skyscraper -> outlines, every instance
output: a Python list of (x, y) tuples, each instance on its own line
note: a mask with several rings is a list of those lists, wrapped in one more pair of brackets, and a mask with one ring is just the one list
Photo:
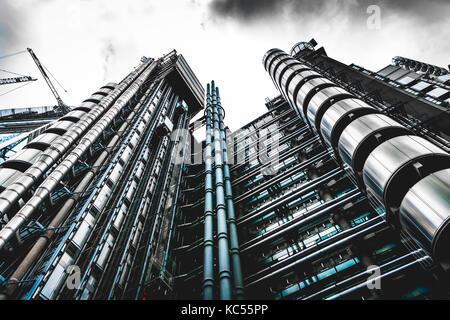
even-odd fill
[[(268, 50), (262, 62), (281, 95), (266, 101), (267, 112), (233, 133), (226, 126), (226, 92), (221, 92), (214, 81), (203, 88), (182, 56), (173, 51), (158, 60), (143, 58), (140, 65), (118, 84), (107, 84), (76, 108), (32, 137), (20, 153), (0, 164), (0, 211), (4, 222), (0, 231), (2, 298), (18, 299), (331, 299), (448, 298), (450, 187), (449, 124), (450, 78), (446, 69), (401, 57), (377, 73), (355, 65), (346, 65), (331, 58), (312, 40), (296, 44), (288, 54), (279, 49)], [(207, 138), (199, 143), (193, 136), (194, 130), (205, 130)], [(191, 121), (198, 112), (205, 112), (198, 122)]]
[[(176, 202), (183, 162), (177, 163), (171, 160), (184, 155), (186, 134), (190, 119), (203, 108), (203, 89), (184, 58), (173, 51), (157, 60), (143, 57), (140, 64), (118, 84), (108, 83), (70, 112), (48, 126), (43, 127), (23, 149), (0, 165), (0, 207), (2, 226), (0, 232), (2, 291), (2, 298), (21, 299), (96, 299), (144, 298), (152, 275), (172, 274), (173, 263), (168, 255), (173, 216), (172, 203)], [(174, 140), (169, 138), (174, 131)]]
[[(289, 55), (278, 49), (269, 50), (263, 58), (263, 64), (281, 95), (267, 102), (268, 112), (230, 135), (228, 139), (228, 158), (235, 160), (230, 166), (233, 202), (238, 232), (238, 244), (245, 296), (249, 299), (359, 299), (446, 298), (448, 294), (448, 244), (450, 205), (449, 119), (450, 78), (446, 69), (396, 56), (392, 64), (375, 73), (355, 65), (346, 65), (329, 57), (324, 48), (315, 49), (317, 43), (312, 40), (296, 44)], [(176, 250), (180, 270), (177, 280), (176, 297), (185, 298), (192, 296), (211, 298), (210, 288), (216, 286), (215, 298), (222, 298), (222, 289), (228, 289), (229, 283), (222, 280), (234, 277), (231, 271), (220, 266), (221, 255), (226, 255), (218, 244), (220, 236), (210, 237), (211, 245), (217, 244), (215, 273), (208, 269), (211, 258), (206, 240), (202, 242), (202, 231), (211, 211), (210, 200), (196, 197), (204, 187), (206, 194), (214, 192), (214, 183), (222, 183), (208, 176), (209, 169), (199, 165), (189, 167), (190, 172), (185, 178), (187, 185), (179, 230), (180, 245)], [(207, 174), (205, 187), (200, 184)], [(207, 137), (206, 149), (210, 143)]]

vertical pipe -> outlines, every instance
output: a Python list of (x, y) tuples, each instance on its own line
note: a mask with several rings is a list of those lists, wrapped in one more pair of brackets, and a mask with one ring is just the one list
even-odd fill
[(217, 226), (217, 237), (218, 247), (219, 269), (220, 293), (220, 300), (227, 300), (231, 299), (231, 272), (229, 252), (228, 237), (226, 215), (225, 195), (224, 190), (223, 166), (222, 157), (222, 148), (220, 135), (219, 122), (217, 103), (217, 96), (214, 81), (211, 82), (213, 118), (214, 138), (214, 153), (215, 175), (216, 208)]
[(213, 268), (213, 198), (212, 175), (212, 157), (211, 134), (211, 108), (210, 85), (207, 85), (206, 100), (206, 137), (205, 160), (205, 196), (204, 219), (204, 255), (203, 278), (203, 296), (204, 300), (212, 300), (213, 298), (214, 277)]
[(217, 94), (217, 103), (219, 111), (219, 125), (222, 143), (223, 167), (225, 186), (225, 194), (230, 242), (230, 251), (235, 292), (236, 299), (240, 300), (244, 299), (244, 293), (242, 272), (239, 251), (239, 245), (237, 228), (233, 201), (231, 180), (230, 175), (230, 171), (228, 161), (226, 135), (224, 126), (221, 103), (220, 101), (219, 88), (216, 88)]

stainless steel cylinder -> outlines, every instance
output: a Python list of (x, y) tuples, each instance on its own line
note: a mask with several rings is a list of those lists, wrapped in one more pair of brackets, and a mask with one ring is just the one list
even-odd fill
[(450, 155), (423, 138), (416, 136), (409, 135), (396, 137), (382, 143), (371, 152), (366, 161), (363, 170), (363, 179), (367, 189), (367, 193), (383, 203), (386, 213), (387, 219), (392, 223), (397, 224), (397, 219), (396, 213), (404, 196), (412, 186), (428, 174), (436, 171), (442, 168), (446, 168), (450, 167)]
[(415, 184), (406, 194), (400, 206), (400, 222), (404, 229), (405, 229), (423, 244), (433, 255), (446, 268), (450, 268), (450, 169), (445, 169), (429, 175)]
[[(448, 174), (440, 171), (450, 168), (450, 156), (443, 150), (423, 138), (412, 135), (409, 130), (367, 103), (356, 97), (328, 79), (301, 60), (297, 60), (279, 49), (271, 49), (264, 55), (263, 64), (273, 80), (294, 110), (322, 137), (324, 142), (335, 150), (335, 155), (351, 168), (367, 193), (378, 205), (386, 210), (386, 218), (390, 223), (407, 229), (418, 238), (421, 232), (426, 234), (424, 243), (436, 259), (450, 262), (450, 255), (444, 255), (447, 250), (446, 244), (450, 238), (447, 226), (448, 203), (450, 203), (448, 185)], [(432, 192), (426, 198), (419, 201), (412, 190), (423, 188), (440, 189), (440, 193)], [(296, 50), (309, 49), (305, 42), (295, 46)], [(446, 177), (447, 184), (435, 182)], [(439, 213), (432, 211), (435, 204)], [(439, 207), (438, 202), (447, 205)]]

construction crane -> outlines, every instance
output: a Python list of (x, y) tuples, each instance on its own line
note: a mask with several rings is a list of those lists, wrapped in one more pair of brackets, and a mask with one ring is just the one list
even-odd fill
[(42, 75), (57, 101), (58, 111), (59, 111), (65, 114), (71, 110), (62, 100), (53, 84), (52, 83), (44, 68), (44, 67), (31, 48), (27, 48), (27, 50), (33, 59)]
[(0, 79), (0, 85), (12, 84), (17, 83), (33, 81), (36, 81), (37, 79), (30, 76), (23, 76), (19, 77), (7, 78)]

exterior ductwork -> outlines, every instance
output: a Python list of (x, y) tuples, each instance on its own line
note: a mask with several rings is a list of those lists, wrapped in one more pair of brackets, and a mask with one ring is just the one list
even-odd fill
[(204, 248), (203, 265), (203, 298), (206, 300), (212, 300), (214, 297), (213, 293), (214, 291), (214, 272), (213, 268), (214, 264), (213, 258), (214, 246), (213, 238), (214, 240), (213, 213), (213, 190), (212, 167), (212, 140), (211, 127), (212, 121), (210, 84), (207, 84), (206, 97), (206, 135), (205, 158), (205, 194), (204, 217), (204, 233), (203, 244)]
[(423, 138), (414, 135), (405, 127), (382, 113), (382, 111), (363, 101), (297, 60), (279, 49), (271, 49), (263, 57), (263, 65), (292, 106), (300, 115), (322, 138), (324, 143), (335, 151), (335, 156), (349, 166), (367, 191), (368, 196), (386, 210), (386, 218), (392, 225), (400, 225), (419, 241), (433, 256), (439, 262), (449, 263), (448, 247), (449, 233), (448, 222), (450, 197), (448, 181), (449, 179), (450, 157), (447, 152)]
[[(138, 91), (140, 87), (147, 79), (156, 66), (156, 62), (151, 65), (145, 64), (141, 67), (144, 71), (137, 77), (135, 81), (133, 76), (129, 77), (132, 83), (108, 111), (84, 136), (75, 148), (52, 172), (39, 187), (31, 198), (9, 221), (4, 228), (0, 229), (0, 250), (7, 242), (38, 207), (40, 204), (48, 198), (59, 182), (71, 169), (74, 165), (91, 146), (114, 119)], [(0, 194), (0, 212), (6, 212), (10, 208), (14, 200), (24, 194), (28, 187), (34, 183), (57, 159), (56, 150), (52, 149), (46, 160), (42, 154), (43, 160), (37, 162), (24, 173), (23, 179), (20, 179)], [(64, 149), (59, 151), (59, 155), (65, 152), (71, 144), (65, 139)], [(69, 141), (74, 141), (74, 136)], [(119, 89), (117, 95), (121, 94)], [(56, 143), (52, 146), (56, 148)]]
[[(106, 149), (99, 155), (93, 165), (92, 169), (87, 172), (81, 181), (74, 190), (74, 194), (66, 201), (50, 223), (46, 232), (37, 240), (35, 244), (30, 250), (19, 266), (10, 278), (6, 293), (9, 297), (13, 297), (15, 291), (18, 283), (26, 273), (32, 264), (37, 260), (54, 236), (56, 231), (65, 221), (79, 198), (81, 193), (85, 191), (92, 181), (102, 165), (105, 163), (111, 151), (118, 143), (128, 125), (128, 121), (131, 121), (137, 113), (133, 110), (127, 118), (127, 121), (122, 124), (116, 135), (114, 135), (108, 144)], [(149, 88), (138, 104), (137, 108), (145, 103), (146, 99), (148, 99), (152, 88)]]
[(222, 143), (219, 124), (219, 113), (217, 100), (218, 93), (213, 80), (211, 84), (212, 96), (213, 126), (214, 138), (214, 149), (215, 189), (217, 229), (218, 262), (219, 264), (219, 282), (220, 300), (229, 300), (232, 298), (231, 289), (231, 269), (229, 253), (229, 243), (226, 208), (223, 169), (223, 158)]
[[(0, 216), (6, 215), (11, 208), (56, 162), (59, 158), (67, 152), (74, 142), (78, 141), (86, 130), (107, 110), (111, 107), (116, 100), (116, 104), (125, 104), (127, 100), (122, 100), (119, 98), (131, 84), (148, 66), (148, 62), (141, 64), (137, 70), (133, 72), (122, 82), (106, 97), (97, 105), (93, 106), (91, 110), (85, 115), (75, 124), (69, 121), (58, 121), (46, 131), (55, 133), (61, 136), (53, 141), (51, 146), (35, 158), (31, 166), (26, 167), (23, 173), (9, 179), (5, 189), (0, 195)], [(0, 239), (0, 249), (4, 244), (3, 239)], [(65, 122), (68, 126), (61, 127)]]
[(228, 161), (228, 157), (226, 135), (224, 125), (224, 110), (221, 105), (219, 92), (219, 88), (216, 88), (217, 94), (217, 100), (220, 134), (222, 142), (223, 168), (224, 177), (226, 205), (230, 244), (230, 253), (232, 266), (233, 280), (236, 299), (240, 300), (244, 299), (244, 288), (239, 249), (238, 233), (235, 212), (233, 200), (231, 178)]

